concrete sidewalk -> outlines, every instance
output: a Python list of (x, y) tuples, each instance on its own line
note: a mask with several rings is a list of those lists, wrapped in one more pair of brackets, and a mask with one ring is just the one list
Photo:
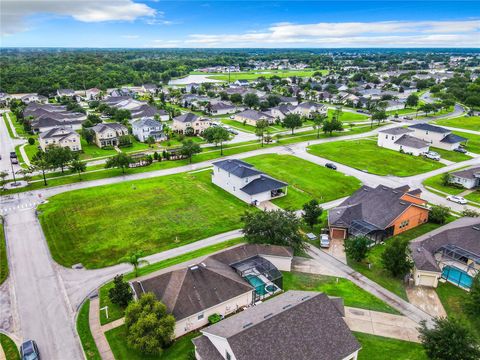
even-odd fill
[(98, 350), (102, 359), (103, 360), (115, 360), (115, 359), (108, 342), (104, 334), (104, 330), (100, 323), (99, 313), (99, 297), (90, 300), (89, 317), (89, 324), (91, 332)]

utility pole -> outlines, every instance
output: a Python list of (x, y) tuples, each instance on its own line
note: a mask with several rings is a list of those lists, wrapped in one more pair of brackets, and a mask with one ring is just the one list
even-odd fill
[(12, 158), (10, 158), (12, 172), (13, 178), (13, 184), (11, 185), (15, 186), (17, 185), (16, 181), (14, 168), (13, 165)]

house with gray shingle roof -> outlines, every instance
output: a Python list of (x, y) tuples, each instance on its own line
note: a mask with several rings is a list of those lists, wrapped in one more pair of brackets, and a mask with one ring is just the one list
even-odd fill
[(409, 128), (413, 130), (412, 136), (423, 140), (430, 144), (431, 146), (447, 150), (453, 150), (460, 147), (462, 143), (466, 143), (468, 139), (452, 133), (452, 131), (448, 129), (426, 123), (421, 123), (409, 126)]
[(173, 123), (172, 127), (174, 131), (181, 133), (188, 132), (188, 129), (191, 128), (194, 135), (199, 135), (203, 133), (206, 129), (212, 126), (212, 121), (208, 118), (201, 117), (193, 113), (185, 113), (181, 115), (173, 118)]
[(257, 306), (249, 308), (242, 312), (201, 330), (202, 335), (192, 340), (195, 346), (195, 354), (197, 359), (202, 360), (268, 360), (272, 359), (285, 360), (289, 359), (302, 360), (356, 360), (361, 346), (350, 330), (343, 318), (344, 312), (343, 300), (339, 298), (330, 298), (323, 293), (291, 290)]
[(474, 278), (480, 271), (480, 218), (464, 217), (434, 230), (413, 240), (410, 244), (411, 255), (414, 262), (413, 276), (416, 286), (422, 286), (437, 287), (439, 280), (447, 281), (463, 288), (470, 288)]
[(449, 183), (451, 183), (460, 185), (468, 189), (472, 189), (480, 186), (480, 167), (472, 167), (467, 169), (454, 172), (450, 173)]
[(241, 112), (234, 115), (233, 119), (242, 123), (244, 123), (252, 126), (256, 126), (257, 122), (261, 120), (267, 121), (269, 123), (273, 123), (275, 122), (275, 118), (266, 112), (257, 111), (257, 110), (248, 109), (246, 110)]
[(59, 126), (60, 127), (55, 127), (47, 131), (40, 133), (39, 138), (39, 143), (42, 150), (45, 151), (49, 148), (57, 146), (58, 147), (68, 148), (73, 151), (81, 151), (81, 142), (79, 133), (73, 130), (69, 127)]
[(286, 195), (288, 184), (273, 178), (254, 168), (252, 165), (237, 159), (228, 159), (213, 163), (212, 182), (213, 183), (247, 203), (256, 205), (266, 201)]
[(133, 135), (137, 137), (139, 141), (144, 142), (149, 138), (153, 138), (156, 142), (166, 140), (166, 137), (163, 131), (163, 125), (159, 122), (150, 118), (143, 118), (132, 123), (132, 131)]
[(394, 128), (386, 129), (378, 131), (377, 144), (378, 146), (387, 148), (396, 151), (404, 152), (418, 156), (424, 153), (429, 151), (429, 143), (411, 135), (415, 132), (411, 129), (402, 127), (396, 127)]

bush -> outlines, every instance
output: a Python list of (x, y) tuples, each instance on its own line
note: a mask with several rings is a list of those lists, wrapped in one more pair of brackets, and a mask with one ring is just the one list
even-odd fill
[(353, 237), (349, 238), (344, 241), (344, 245), (345, 251), (348, 257), (358, 262), (359, 262), (365, 259), (369, 251), (369, 247), (372, 241), (368, 238), (364, 236), (360, 236), (358, 237)]
[(109, 297), (112, 303), (116, 304), (123, 308), (125, 308), (128, 304), (133, 298), (133, 295), (129, 284), (123, 280), (123, 275), (117, 275), (114, 279), (114, 287), (109, 290)]
[(209, 316), (208, 319), (209, 324), (214, 324), (222, 320), (222, 316), (219, 314), (213, 314)]
[(29, 137), (28, 140), (29, 145), (34, 145), (35, 143), (35, 139), (31, 137)]
[(445, 224), (450, 212), (450, 208), (445, 206), (439, 205), (432, 205), (430, 210), (429, 217), (429, 221), (434, 223), (441, 224)]

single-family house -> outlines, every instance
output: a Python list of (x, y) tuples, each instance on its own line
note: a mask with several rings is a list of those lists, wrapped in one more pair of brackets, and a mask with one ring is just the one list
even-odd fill
[(87, 89), (85, 92), (85, 100), (88, 101), (95, 100), (99, 100), (101, 96), (101, 90), (97, 88), (90, 88), (92, 89)]
[(270, 124), (275, 122), (275, 118), (267, 113), (265, 112), (258, 111), (256, 110), (248, 109), (246, 110), (241, 112), (234, 115), (233, 119), (242, 123), (245, 123), (249, 125), (256, 126), (257, 122), (261, 120), (267, 121)]
[(122, 124), (116, 123), (100, 123), (91, 128), (95, 134), (95, 142), (98, 147), (102, 148), (106, 146), (118, 146), (120, 138), (124, 136), (128, 135), (128, 128)]
[(48, 148), (56, 146), (57, 147), (68, 148), (73, 151), (81, 151), (81, 141), (79, 133), (75, 131), (68, 127), (58, 126), (47, 131), (40, 133), (39, 138), (38, 138), (40, 146), (43, 151), (47, 151)]
[(354, 336), (343, 318), (345, 314), (342, 298), (330, 298), (325, 293), (315, 292), (290, 290), (268, 301), (249, 308), (239, 313), (201, 330), (201, 336), (197, 337), (192, 340), (195, 346), (195, 357), (199, 360), (259, 360), (269, 359), (288, 360), (292, 359), (299, 360), (356, 360), (361, 349), (361, 345)]
[(167, 139), (163, 131), (163, 125), (159, 122), (150, 118), (143, 118), (132, 123), (132, 131), (133, 135), (137, 137), (139, 141), (143, 142), (147, 141), (147, 139), (151, 137), (157, 142), (162, 141)]
[(155, 84), (143, 84), (141, 88), (142, 92), (145, 94), (155, 94), (157, 92), (158, 88)]
[(173, 121), (172, 129), (177, 132), (182, 133), (188, 133), (188, 129), (191, 128), (194, 135), (199, 135), (203, 133), (206, 129), (213, 125), (211, 119), (207, 118), (200, 117), (193, 113), (186, 113), (181, 115), (174, 118)]
[(294, 108), (295, 110), (295, 106), (287, 104), (281, 104), (277, 106), (272, 108), (268, 111), (270, 115), (276, 119), (282, 121)]
[(445, 128), (433, 125), (426, 123), (420, 123), (409, 126), (410, 129), (414, 130), (412, 136), (423, 140), (431, 144), (431, 146), (447, 150), (453, 150), (460, 147), (462, 143), (466, 142), (468, 139), (452, 133), (452, 131)]
[(463, 217), (428, 233), (413, 240), (410, 244), (411, 255), (414, 263), (413, 275), (414, 281), (417, 286), (437, 287), (439, 280), (447, 281), (468, 290), (471, 286), (474, 278), (480, 270), (480, 218)]
[(42, 95), (40, 95), (35, 93), (33, 94), (27, 94), (21, 97), (21, 101), (26, 104), (35, 103), (45, 104), (48, 102), (48, 98)]
[(288, 184), (273, 178), (256, 169), (252, 165), (237, 159), (227, 159), (213, 163), (212, 179), (212, 183), (218, 186), (242, 200), (250, 204), (257, 204), (286, 195)]
[(377, 144), (378, 146), (397, 151), (408, 153), (417, 156), (429, 151), (429, 143), (421, 139), (412, 136), (413, 130), (408, 128), (400, 127), (397, 127), (378, 131)]
[(472, 167), (470, 168), (450, 173), (449, 182), (451, 183), (460, 185), (467, 189), (472, 189), (480, 186), (480, 167)]
[(58, 89), (57, 92), (57, 96), (60, 97), (70, 97), (72, 98), (76, 96), (75, 91), (72, 89)]
[(229, 315), (279, 292), (283, 287), (283, 280), (281, 271), (290, 271), (294, 252), (289, 248), (280, 246), (248, 244), (238, 246), (207, 257), (200, 262), (189, 266), (171, 271), (165, 269), (131, 282), (131, 286), (134, 291), (134, 295), (137, 299), (144, 293), (153, 292), (156, 297), (165, 304), (176, 320), (174, 334), (175, 338), (207, 325), (209, 316), (215, 314), (223, 316)]
[(291, 112), (299, 115), (303, 117), (310, 117), (315, 113), (323, 114), (326, 115), (327, 113), (327, 106), (323, 104), (319, 104), (311, 102), (305, 102), (298, 104)]
[(249, 85), (249, 81), (244, 79), (240, 79), (236, 80), (233, 84), (233, 85), (238, 86), (245, 87)]
[(345, 239), (350, 236), (366, 236), (378, 243), (386, 238), (416, 227), (428, 221), (429, 210), (427, 206), (427, 201), (422, 199), (420, 189), (412, 190), (407, 186), (392, 188), (382, 185), (373, 188), (364, 185), (338, 206), (328, 211), (328, 223), (330, 236), (335, 239)]
[(32, 130), (37, 133), (42, 133), (50, 130), (57, 127), (62, 127), (69, 128), (73, 130), (82, 130), (82, 125), (85, 120), (81, 118), (76, 117), (57, 116), (53, 113), (49, 115), (43, 115), (34, 119), (31, 123)]
[(237, 111), (237, 107), (234, 105), (228, 102), (219, 101), (214, 103), (210, 104), (209, 109), (211, 114), (218, 115), (224, 115), (233, 113)]
[(194, 91), (199, 89), (200, 85), (196, 83), (189, 83), (191, 84), (187, 84), (185, 87), (186, 92), (191, 93), (192, 93), (192, 89), (194, 89)]

